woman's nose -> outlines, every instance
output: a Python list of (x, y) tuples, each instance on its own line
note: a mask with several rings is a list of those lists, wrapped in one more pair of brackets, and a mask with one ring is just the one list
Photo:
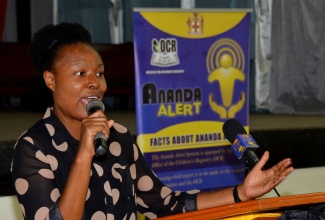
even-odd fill
[(99, 83), (97, 78), (94, 74), (90, 74), (89, 76), (88, 74), (87, 81), (87, 85), (89, 88), (96, 89), (99, 87)]

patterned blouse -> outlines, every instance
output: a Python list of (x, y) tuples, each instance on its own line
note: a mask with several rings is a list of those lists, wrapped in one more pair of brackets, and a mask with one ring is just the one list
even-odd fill
[[(108, 140), (108, 154), (106, 160), (98, 160), (95, 156), (91, 168), (91, 176), (82, 219), (137, 219), (137, 211), (151, 219), (163, 216), (195, 210), (196, 206), (196, 196), (198, 191), (186, 192), (174, 192), (159, 180), (149, 167), (129, 131), (122, 125), (115, 123), (111, 130), (110, 136)], [(50, 107), (48, 108), (43, 118), (34, 125), (20, 137), (16, 144), (12, 164), (12, 174), (17, 196), (25, 219), (63, 219), (57, 207), (57, 201), (65, 186), (69, 174), (69, 170), (76, 154), (79, 142), (71, 136), (68, 131), (55, 115)]]

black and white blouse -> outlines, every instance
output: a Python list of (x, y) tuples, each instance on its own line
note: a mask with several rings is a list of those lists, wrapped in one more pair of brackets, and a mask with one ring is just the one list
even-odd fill
[[(163, 216), (190, 211), (196, 209), (196, 195), (198, 191), (186, 192), (175, 192), (163, 184), (150, 169), (128, 129), (119, 124), (115, 123), (112, 128), (108, 142), (108, 155), (105, 161), (94, 159), (91, 168), (91, 175), (85, 204), (84, 219), (94, 220), (109, 219), (137, 219), (137, 211), (152, 219)], [(69, 175), (69, 171), (75, 157), (79, 143), (68, 131), (55, 115), (50, 107), (48, 108), (43, 118), (23, 134), (16, 143), (12, 166), (12, 174), (16, 192), (25, 219), (58, 219), (62, 218), (57, 207), (57, 201), (64, 188)]]

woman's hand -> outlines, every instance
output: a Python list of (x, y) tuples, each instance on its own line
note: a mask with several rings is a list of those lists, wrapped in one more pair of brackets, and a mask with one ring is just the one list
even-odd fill
[(267, 170), (263, 170), (264, 165), (265, 165), (269, 158), (269, 153), (267, 150), (263, 155), (259, 162), (254, 166), (247, 176), (242, 184), (238, 186), (239, 198), (243, 201), (245, 201), (259, 197), (270, 191), (286, 178), (286, 176), (294, 170), (292, 166), (292, 161), (290, 158), (284, 159), (269, 169)]
[(82, 120), (79, 149), (78, 149), (80, 153), (84, 153), (91, 158), (95, 155), (94, 144), (94, 138), (97, 133), (102, 132), (108, 140), (110, 133), (110, 129), (114, 123), (113, 119), (108, 121), (105, 115), (102, 111), (97, 111)]

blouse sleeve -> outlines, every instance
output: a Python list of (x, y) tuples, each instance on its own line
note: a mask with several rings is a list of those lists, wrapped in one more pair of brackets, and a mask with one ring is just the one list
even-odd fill
[(34, 143), (33, 139), (29, 137), (24, 138), (19, 140), (18, 141), (15, 147), (12, 166), (12, 172), (13, 180), (18, 200), (22, 209), (25, 219), (44, 219), (49, 218), (50, 209), (52, 214), (52, 215), (61, 216), (56, 204), (56, 202), (60, 194), (54, 182), (54, 175), (49, 160), (52, 158), (48, 155), (45, 155)]
[(136, 191), (136, 201), (138, 206), (138, 210), (148, 218), (153, 219), (158, 217), (165, 216), (178, 213), (182, 213), (196, 210), (196, 201), (198, 190), (196, 190), (185, 192), (175, 192), (170, 188), (164, 185), (160, 180), (153, 172), (150, 168), (140, 150), (138, 146), (134, 142), (134, 156), (136, 171), (136, 181), (135, 185)]

